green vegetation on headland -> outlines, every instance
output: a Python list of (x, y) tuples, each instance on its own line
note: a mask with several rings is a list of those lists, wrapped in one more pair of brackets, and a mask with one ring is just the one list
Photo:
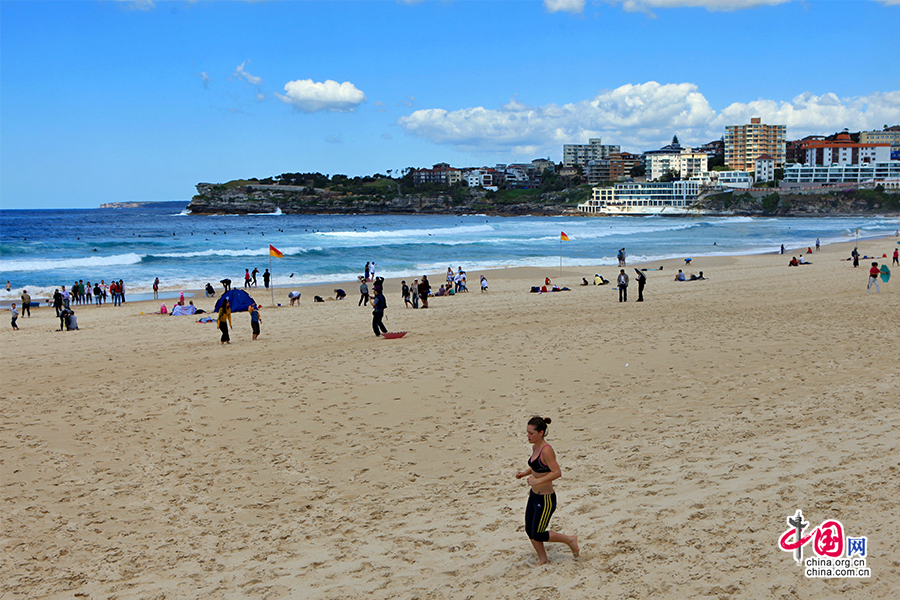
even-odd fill
[(900, 192), (885, 190), (883, 186), (879, 185), (872, 189), (849, 188), (824, 192), (820, 190), (809, 192), (801, 190), (774, 190), (770, 193), (763, 195), (737, 191), (711, 195), (694, 205), (699, 210), (715, 213), (756, 216), (811, 216), (865, 214), (900, 214)]
[(233, 180), (223, 184), (200, 183), (188, 208), (195, 214), (238, 214), (274, 212), (279, 209), (285, 213), (401, 213), (456, 214), (472, 212), (501, 215), (542, 214), (559, 214), (576, 210), (577, 204), (586, 201), (591, 196), (591, 186), (571, 184), (547, 171), (539, 180), (521, 185), (503, 185), (496, 191), (466, 187), (462, 182), (448, 186), (434, 183), (414, 184), (412, 170), (408, 168), (400, 178), (381, 175), (351, 178), (344, 175), (327, 176), (320, 173), (287, 173), (273, 178)]

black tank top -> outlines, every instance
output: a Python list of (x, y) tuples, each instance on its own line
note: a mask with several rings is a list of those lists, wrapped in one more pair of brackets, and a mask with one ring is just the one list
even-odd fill
[(544, 448), (549, 446), (545, 444), (541, 449), (538, 454), (536, 458), (528, 460), (528, 465), (532, 470), (533, 473), (550, 473), (550, 468), (541, 461), (541, 454)]

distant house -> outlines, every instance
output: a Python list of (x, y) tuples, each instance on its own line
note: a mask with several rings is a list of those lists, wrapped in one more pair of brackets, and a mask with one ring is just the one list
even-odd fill
[(773, 181), (775, 178), (775, 161), (773, 157), (767, 154), (763, 154), (755, 159), (755, 170), (754, 175), (756, 182), (764, 182)]
[(805, 164), (822, 166), (839, 165), (856, 165), (888, 161), (891, 154), (891, 144), (887, 142), (854, 142), (849, 133), (845, 132), (836, 135), (833, 140), (825, 139), (815, 139), (803, 141), (800, 147), (805, 154)]
[(418, 169), (413, 171), (413, 184), (418, 185), (432, 183), (449, 186), (462, 181), (462, 170), (451, 167), (446, 163), (440, 163), (433, 165), (432, 169)]

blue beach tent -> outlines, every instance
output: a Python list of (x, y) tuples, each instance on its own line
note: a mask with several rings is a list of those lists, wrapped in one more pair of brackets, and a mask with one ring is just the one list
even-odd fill
[(228, 299), (233, 313), (247, 311), (252, 303), (255, 303), (248, 293), (240, 289), (231, 289), (223, 294), (216, 303), (215, 308), (216, 313), (220, 309), (224, 299)]

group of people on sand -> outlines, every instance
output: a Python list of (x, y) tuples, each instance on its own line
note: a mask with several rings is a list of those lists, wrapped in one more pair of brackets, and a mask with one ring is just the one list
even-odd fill
[[(232, 316), (231, 304), (228, 298), (223, 298), (216, 319), (217, 328), (221, 334), (220, 341), (222, 345), (229, 344), (231, 340), (229, 329), (232, 325), (231, 314)], [(259, 311), (259, 306), (255, 303), (251, 303), (248, 308), (248, 312), (250, 316), (250, 322), (253, 342), (257, 340), (260, 333), (260, 329), (261, 317)]]

